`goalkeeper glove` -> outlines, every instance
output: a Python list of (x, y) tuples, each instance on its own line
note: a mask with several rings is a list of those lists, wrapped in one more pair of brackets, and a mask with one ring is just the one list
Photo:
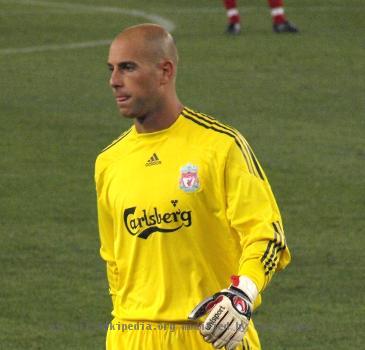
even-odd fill
[[(195, 320), (209, 312), (208, 316), (202, 325), (200, 331), (205, 341), (212, 343), (215, 348), (219, 349), (225, 346), (227, 350), (233, 350), (242, 340), (247, 330), (253, 307), (250, 299), (248, 293), (253, 300), (257, 295), (257, 289), (253, 282), (248, 278), (244, 276), (232, 276), (233, 285), (207, 298), (197, 305), (189, 315), (189, 319)], [(248, 286), (246, 294), (240, 287), (243, 285)]]

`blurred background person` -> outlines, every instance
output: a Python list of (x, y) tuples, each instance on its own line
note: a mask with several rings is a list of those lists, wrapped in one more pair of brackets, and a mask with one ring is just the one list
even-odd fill
[[(268, 0), (269, 7), (270, 7), (273, 25), (273, 31), (277, 33), (298, 33), (298, 28), (293, 24), (286, 19), (284, 8), (283, 0)], [(228, 24), (226, 32), (234, 35), (239, 34), (241, 30), (240, 17), (239, 11), (237, 7), (237, 0), (223, 0), (226, 11), (227, 12)]]

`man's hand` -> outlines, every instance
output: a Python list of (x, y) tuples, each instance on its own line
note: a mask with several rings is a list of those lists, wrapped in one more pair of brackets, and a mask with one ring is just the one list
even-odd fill
[(189, 316), (189, 319), (195, 320), (209, 312), (208, 316), (202, 325), (200, 331), (205, 341), (212, 343), (215, 348), (219, 349), (225, 346), (227, 350), (233, 350), (242, 340), (247, 330), (252, 311), (252, 304), (248, 296), (241, 290), (231, 285), (229, 289), (225, 289), (204, 300), (196, 306)]

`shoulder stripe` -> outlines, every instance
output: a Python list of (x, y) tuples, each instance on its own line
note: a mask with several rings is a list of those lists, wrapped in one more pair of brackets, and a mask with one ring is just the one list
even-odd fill
[(210, 119), (214, 123), (220, 126), (221, 127), (231, 131), (235, 134), (236, 137), (238, 137), (242, 144), (243, 144), (249, 155), (249, 158), (254, 166), (255, 170), (256, 170), (259, 177), (264, 180), (264, 176), (260, 166), (257, 160), (257, 159), (248, 143), (239, 132), (235, 129), (220, 122), (209, 116), (205, 114), (200, 113), (196, 113), (202, 117), (204, 117), (203, 116)]
[[(231, 137), (235, 137), (234, 138), (237, 144), (240, 142), (241, 146), (238, 145), (245, 157), (248, 161), (248, 165), (251, 173), (254, 173), (253, 163), (251, 161), (250, 163), (249, 153), (245, 143), (244, 144), (243, 139), (242, 137), (237, 130), (224, 124), (220, 122), (214, 118), (205, 114), (196, 112), (186, 107), (186, 111), (191, 115), (209, 124), (214, 125), (223, 129), (230, 133)], [(244, 152), (243, 148), (245, 148), (247, 152)]]
[[(184, 111), (187, 112), (191, 116), (210, 125), (220, 128), (224, 130), (226, 134), (234, 138), (236, 143), (240, 149), (245, 159), (250, 172), (256, 176), (264, 180), (264, 176), (259, 164), (255, 156), (247, 142), (237, 130), (224, 124), (220, 122), (214, 118), (205, 114), (195, 112), (190, 109), (185, 107)], [(216, 130), (215, 127), (211, 129)]]
[(241, 151), (242, 154), (245, 160), (247, 166), (250, 173), (256, 176), (255, 172), (254, 172), (252, 164), (250, 162), (249, 156), (244, 150), (243, 146), (240, 142), (240, 139), (231, 131), (229, 129), (227, 130), (218, 129), (217, 126), (220, 127), (218, 123), (217, 122), (215, 127), (211, 122), (206, 120), (202, 118), (200, 118), (184, 110), (182, 113), (183, 116), (188, 119), (208, 129), (211, 129), (217, 132), (225, 134), (233, 138), (235, 142)]
[(207, 129), (211, 129), (217, 132), (225, 134), (233, 138), (234, 138), (235, 142), (241, 151), (245, 159), (249, 172), (255, 175), (253, 172), (248, 159), (241, 145), (236, 137), (229, 132), (222, 130), (218, 129), (212, 125), (210, 124), (204, 124), (202, 121), (195, 117), (185, 111), (182, 111), (181, 115), (199, 125)]
[(102, 153), (109, 149), (115, 145), (119, 142), (131, 132), (132, 128), (129, 129), (121, 134), (120, 136), (109, 145), (103, 149), (100, 153)]

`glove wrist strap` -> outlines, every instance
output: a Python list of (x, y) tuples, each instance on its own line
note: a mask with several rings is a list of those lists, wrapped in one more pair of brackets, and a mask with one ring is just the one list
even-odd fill
[(229, 287), (237, 289), (245, 294), (251, 302), (253, 304), (256, 299), (258, 295), (258, 290), (255, 283), (248, 277), (246, 276), (231, 276), (232, 285)]

